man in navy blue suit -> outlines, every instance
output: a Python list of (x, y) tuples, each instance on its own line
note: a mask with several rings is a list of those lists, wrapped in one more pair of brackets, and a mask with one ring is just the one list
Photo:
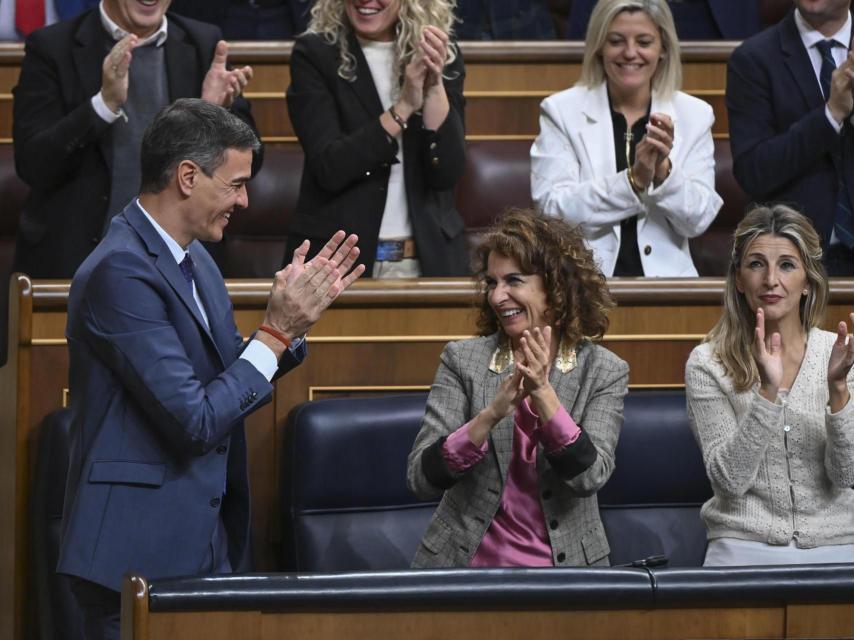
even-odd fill
[(299, 248), (292, 263), (276, 274), (263, 323), (245, 347), (234, 323), (231, 304), (219, 271), (200, 241), (218, 242), (234, 210), (247, 206), (246, 184), (259, 143), (251, 127), (223, 108), (199, 99), (182, 99), (163, 109), (144, 133), (141, 150), (141, 195), (114, 218), (104, 239), (77, 271), (70, 289), (67, 330), (72, 426), (72, 438), (58, 572), (73, 576), (73, 590), (82, 608), (87, 638), (119, 638), (119, 591), (123, 573), (133, 571), (149, 577), (241, 571), (249, 568), (249, 495), (244, 417), (271, 398), (271, 380), (299, 363), (305, 355), (303, 336), (329, 304), (363, 272), (360, 267), (347, 274), (358, 254), (355, 237), (338, 232), (311, 263), (304, 263), (308, 242)]
[(854, 275), (854, 221), (851, 216), (854, 181), (854, 139), (850, 118), (854, 100), (854, 55), (849, 53), (852, 31), (850, 0), (795, 0), (795, 9), (776, 25), (749, 39), (734, 51), (729, 61), (726, 93), (734, 176), (754, 202), (785, 202), (794, 205), (810, 217), (821, 238), (825, 264), (831, 275)]

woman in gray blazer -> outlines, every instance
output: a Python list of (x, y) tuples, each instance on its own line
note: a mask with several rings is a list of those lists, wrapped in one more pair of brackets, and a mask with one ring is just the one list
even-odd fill
[(608, 564), (609, 547), (599, 515), (596, 493), (612, 474), (628, 377), (628, 364), (592, 341), (603, 336), (608, 326), (607, 312), (613, 305), (606, 283), (580, 233), (562, 220), (523, 210), (511, 210), (499, 219), (478, 248), (479, 277), (484, 293), (479, 322), (481, 337), (448, 344), (442, 354), (421, 428), (408, 459), (408, 485), (419, 497), (443, 496), (412, 562), (415, 567), (552, 566)]

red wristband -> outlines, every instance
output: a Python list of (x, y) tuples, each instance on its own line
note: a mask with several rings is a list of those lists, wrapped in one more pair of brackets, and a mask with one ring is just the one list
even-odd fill
[(285, 345), (285, 347), (289, 349), (291, 346), (291, 340), (287, 338), (284, 334), (266, 325), (259, 326), (259, 331), (262, 331), (270, 335)]

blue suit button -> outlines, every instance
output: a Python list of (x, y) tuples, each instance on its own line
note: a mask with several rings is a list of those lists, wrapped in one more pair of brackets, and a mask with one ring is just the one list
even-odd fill
[(221, 501), (220, 498), (212, 498), (210, 501), (210, 506), (215, 508), (219, 506)]
[(221, 455), (226, 453), (227, 449), (226, 445), (221, 445), (216, 448), (216, 452)]

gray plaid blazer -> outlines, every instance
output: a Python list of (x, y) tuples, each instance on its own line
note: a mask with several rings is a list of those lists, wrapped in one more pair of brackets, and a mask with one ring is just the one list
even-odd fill
[[(489, 370), (490, 359), (498, 344), (498, 333), (490, 336), (449, 343), (442, 353), (438, 370), (429, 395), (425, 416), (408, 459), (407, 480), (409, 488), (421, 498), (443, 496), (413, 559), (414, 568), (465, 567), (469, 565), (499, 506), (513, 450), (514, 419), (512, 415), (499, 422), (489, 435), (489, 453), (472, 468), (456, 476), (444, 465), (451, 482), (444, 490), (427, 479), (436, 475), (425, 472), (425, 460), (435, 459), (441, 441), (472, 418), (491, 402), (502, 380), (511, 375), (512, 366), (499, 375)], [(546, 522), (555, 566), (606, 564), (609, 547), (599, 515), (596, 493), (609, 478), (614, 468), (614, 453), (623, 419), (622, 410), (628, 379), (628, 365), (605, 348), (586, 342), (577, 347), (577, 367), (565, 375), (553, 366), (549, 379), (563, 405), (588, 437), (592, 464), (568, 474), (540, 449), (538, 459), (541, 503)]]

